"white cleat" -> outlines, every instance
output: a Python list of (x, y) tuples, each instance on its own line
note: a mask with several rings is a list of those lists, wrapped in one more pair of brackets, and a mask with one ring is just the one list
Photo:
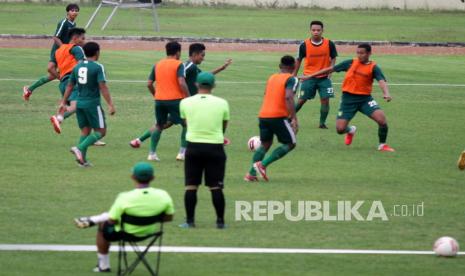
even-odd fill
[(160, 160), (155, 152), (150, 152), (147, 158), (148, 161), (160, 161)]
[(71, 153), (75, 156), (76, 160), (79, 163), (77, 164), (84, 165), (86, 163), (80, 150), (76, 147), (72, 147), (70, 150)]
[(105, 146), (106, 144), (106, 143), (100, 140), (97, 141), (92, 145), (97, 146)]

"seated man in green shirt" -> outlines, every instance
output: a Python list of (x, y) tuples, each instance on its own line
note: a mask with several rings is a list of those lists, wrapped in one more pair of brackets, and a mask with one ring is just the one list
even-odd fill
[[(163, 222), (172, 221), (174, 212), (173, 202), (169, 194), (165, 191), (157, 188), (149, 187), (149, 183), (154, 179), (154, 171), (151, 165), (144, 162), (139, 162), (133, 168), (131, 177), (135, 182), (136, 188), (130, 191), (124, 192), (119, 194), (109, 211), (98, 215), (87, 217), (80, 217), (73, 220), (78, 228), (87, 228), (98, 224), (98, 228), (96, 241), (98, 252), (98, 264), (93, 272), (110, 272), (109, 250), (111, 241), (118, 241), (122, 238), (123, 234), (120, 228), (120, 222), (123, 214), (143, 217), (164, 214)], [(156, 231), (156, 225), (140, 226), (125, 224), (125, 233), (130, 234), (136, 237), (143, 237)]]

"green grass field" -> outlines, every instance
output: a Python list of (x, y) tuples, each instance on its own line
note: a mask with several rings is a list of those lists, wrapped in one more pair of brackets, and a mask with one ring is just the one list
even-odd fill
[[(462, 42), (465, 35), (465, 18), (462, 12), (398, 11), (380, 10), (356, 10), (352, 11), (336, 10), (302, 9), (258, 9), (231, 7), (190, 7), (169, 5), (159, 8), (161, 32), (157, 33), (153, 31), (151, 14), (150, 10), (119, 9), (106, 31), (102, 32), (100, 28), (112, 9), (105, 7), (89, 30), (89, 34), (98, 35), (150, 35), (208, 37), (250, 38), (275, 38), (302, 39), (307, 36), (309, 22), (316, 19), (323, 20), (326, 25), (326, 36), (335, 40), (371, 40), (394, 41)], [(65, 15), (64, 5), (10, 4), (0, 2), (0, 34), (47, 34), (52, 35), (55, 30), (57, 22)], [(96, 6), (83, 6), (77, 20), (78, 26), (85, 26)], [(15, 23), (21, 17), (21, 23)]]
[[(172, 128), (163, 134), (159, 149), (160, 163), (155, 163), (157, 179), (153, 185), (167, 190), (173, 197), (177, 211), (174, 222), (167, 226), (163, 244), (173, 246), (199, 246), (362, 249), (430, 250), (435, 239), (446, 234), (465, 242), (463, 218), (464, 174), (456, 168), (456, 159), (464, 147), (463, 109), (465, 98), (463, 87), (411, 86), (391, 86), (392, 103), (383, 103), (379, 89), (373, 93), (386, 113), (390, 126), (389, 142), (398, 152), (390, 154), (377, 152), (377, 126), (359, 113), (353, 121), (359, 130), (353, 146), (347, 147), (333, 129), (340, 93), (340, 85), (334, 85), (338, 95), (332, 102), (328, 130), (317, 130), (319, 107), (317, 102), (308, 103), (299, 114), (301, 127), (296, 150), (269, 168), (270, 183), (246, 184), (241, 180), (250, 165), (251, 154), (246, 147), (247, 138), (258, 134), (256, 117), (267, 76), (276, 71), (280, 53), (209, 53), (202, 67), (205, 71), (214, 68), (227, 57), (233, 57), (235, 63), (219, 76), (215, 94), (228, 99), (231, 109), (231, 120), (227, 135), (233, 142), (227, 149), (228, 158), (226, 180), (227, 215), (228, 229), (221, 231), (214, 229), (214, 215), (209, 193), (204, 187), (200, 190), (197, 211), (197, 229), (185, 231), (176, 226), (183, 221), (183, 166), (174, 160), (177, 152), (180, 128)], [(111, 80), (145, 80), (154, 61), (162, 57), (160, 52), (134, 51), (104, 51), (102, 55), (117, 111), (114, 117), (106, 117), (109, 127), (106, 147), (90, 149), (88, 155), (95, 167), (88, 169), (78, 168), (68, 150), (77, 140), (79, 135), (74, 116), (64, 123), (63, 135), (55, 135), (47, 119), (55, 110), (59, 95), (56, 83), (48, 84), (35, 92), (29, 104), (24, 104), (21, 97), (21, 87), (30, 81), (1, 80), (0, 124), (1, 146), (0, 170), (2, 187), (0, 211), (0, 243), (67, 244), (94, 244), (95, 229), (79, 230), (72, 225), (72, 217), (94, 214), (108, 209), (118, 192), (131, 189), (130, 168), (135, 162), (145, 160), (148, 144), (137, 150), (131, 149), (127, 143), (153, 123), (153, 104), (144, 83), (112, 82)], [(228, 254), (199, 254), (167, 253), (162, 256), (161, 275), (342, 275), (459, 275), (465, 268), (463, 257), (444, 259), (432, 256), (372, 255)], [(234, 221), (234, 203), (238, 200), (268, 200), (365, 201), (381, 200), (390, 221), (359, 222), (355, 221), (336, 222), (318, 221), (289, 222), (281, 216), (271, 222), (254, 222)], [(374, 57), (392, 84), (462, 84), (464, 56), (407, 56), (383, 55)], [(0, 252), (0, 265), (3, 275), (87, 275), (95, 264), (96, 253)], [(0, 53), (0, 79), (34, 79), (44, 73), (49, 49), (2, 49)], [(394, 204), (418, 204), (424, 202), (423, 217), (391, 217)], [(343, 77), (339, 74), (333, 77), (338, 84)], [(141, 267), (136, 275), (145, 275)], [(113, 254), (113, 268), (117, 260)], [(366, 214), (368, 206), (360, 211)]]

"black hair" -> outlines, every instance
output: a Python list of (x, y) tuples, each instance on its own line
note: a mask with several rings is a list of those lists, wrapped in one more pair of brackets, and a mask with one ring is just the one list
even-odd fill
[(357, 48), (361, 48), (365, 49), (368, 53), (371, 53), (372, 50), (371, 45), (370, 45), (366, 43), (362, 43), (364, 44), (359, 44)]
[(194, 54), (198, 54), (205, 50), (206, 48), (204, 44), (200, 43), (194, 43), (189, 46), (189, 56), (192, 56)]
[(181, 44), (180, 44), (176, 41), (170, 41), (165, 45), (166, 53), (168, 56), (172, 56), (176, 54), (176, 53), (181, 51)]
[(71, 3), (67, 5), (66, 8), (66, 12), (68, 12), (72, 10), (76, 10), (78, 11), (80, 10), (79, 5), (74, 3)]
[(292, 67), (295, 66), (295, 58), (289, 55), (286, 55), (281, 58), (281, 65), (284, 66)]
[(81, 35), (86, 33), (85, 29), (81, 28), (73, 28), (68, 31), (68, 35), (71, 39), (74, 35)]
[(317, 21), (311, 21), (310, 26), (311, 27), (313, 25), (318, 25), (322, 27), (320, 28), (324, 28), (323, 22), (321, 21), (315, 20)]
[(94, 42), (87, 42), (83, 47), (84, 52), (87, 58), (88, 57), (92, 57), (96, 56), (97, 52), (100, 51), (100, 47), (98, 43)]

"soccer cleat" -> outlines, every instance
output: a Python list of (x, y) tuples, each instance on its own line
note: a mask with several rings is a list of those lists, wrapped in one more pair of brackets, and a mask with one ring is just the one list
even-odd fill
[(91, 162), (86, 161), (82, 164), (78, 163), (78, 166), (82, 168), (89, 168), (94, 166), (90, 163)]
[(328, 129), (328, 127), (324, 124), (320, 124), (319, 127), (321, 129)]
[(196, 228), (195, 223), (190, 223), (184, 222), (186, 223), (183, 223), (179, 225), (177, 225), (181, 228), (187, 229), (191, 228), (195, 228), (195, 226)]
[(378, 146), (378, 150), (381, 151), (390, 152), (394, 152), (395, 150), (388, 145), (386, 144), (381, 144)]
[(346, 134), (345, 139), (345, 144), (347, 145), (351, 145), (352, 142), (356, 132), (356, 127), (354, 126), (350, 126), (351, 130)]
[(219, 229), (225, 229), (226, 228), (226, 224), (223, 222), (224, 223), (217, 222), (216, 224), (216, 228)]
[(268, 181), (268, 178), (266, 174), (266, 167), (264, 167), (261, 161), (257, 161), (259, 162), (255, 162), (253, 165), (254, 168), (265, 181)]
[(93, 272), (102, 273), (110, 273), (111, 271), (111, 269), (110, 268), (102, 269), (97, 265), (93, 270)]
[(138, 138), (131, 140), (129, 144), (132, 148), (139, 148), (141, 144), (141, 142), (139, 138)]
[(98, 140), (92, 145), (97, 146), (105, 146), (106, 144), (106, 143), (100, 140)]
[(28, 86), (24, 86), (23, 89), (23, 96), (22, 94), (24, 101), (29, 101), (30, 96), (32, 95), (32, 91), (30, 90)]
[(224, 146), (230, 145), (231, 144), (231, 140), (225, 137), (224, 138)]
[(148, 161), (160, 161), (160, 160), (155, 152), (150, 152), (147, 158)]
[(461, 170), (465, 170), (465, 151), (463, 151), (460, 155), (459, 159), (457, 164), (459, 169)]
[(91, 221), (89, 217), (82, 217), (78, 218), (74, 218), (74, 222), (76, 226), (77, 227), (82, 229), (91, 227), (95, 225), (96, 224), (92, 221)]
[(244, 179), (243, 177), (244, 181), (249, 182), (258, 182), (258, 177), (250, 174), (251, 173), (247, 173), (244, 177)]
[(50, 117), (50, 120), (54, 129), (57, 134), (60, 134), (61, 132), (61, 128), (60, 123), (57, 117), (57, 116), (54, 115)]
[(184, 161), (185, 159), (185, 153), (181, 153), (181, 152), (177, 154), (176, 159), (178, 161)]
[(72, 147), (70, 150), (70, 152), (74, 154), (76, 158), (76, 160), (80, 165), (84, 165), (86, 163), (80, 150), (76, 147)]

